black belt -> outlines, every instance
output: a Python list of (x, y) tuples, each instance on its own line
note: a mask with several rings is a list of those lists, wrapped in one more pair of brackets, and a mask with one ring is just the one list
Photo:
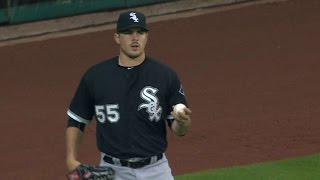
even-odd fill
[[(138, 160), (134, 159), (135, 158), (129, 159), (121, 159), (110, 157), (112, 156), (105, 155), (103, 158), (104, 161), (108, 163), (117, 165), (117, 163), (113, 160), (116, 159), (119, 163), (120, 161), (121, 166), (129, 167), (132, 168), (136, 169), (137, 168), (141, 168), (147, 165), (150, 165), (153, 157), (150, 157), (146, 158), (142, 158)], [(163, 158), (163, 154), (160, 154), (156, 156), (153, 156), (156, 157), (155, 162)]]

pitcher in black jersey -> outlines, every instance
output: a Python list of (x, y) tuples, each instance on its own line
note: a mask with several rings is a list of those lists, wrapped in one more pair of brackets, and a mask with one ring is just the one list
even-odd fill
[(169, 180), (173, 178), (165, 153), (167, 147), (166, 126), (168, 125), (173, 133), (178, 136), (184, 136), (191, 126), (190, 109), (185, 107), (185, 111), (176, 115), (173, 111), (173, 105), (180, 103), (187, 104), (182, 85), (175, 71), (169, 67), (147, 56), (145, 52), (149, 32), (147, 28), (144, 14), (134, 11), (130, 11), (120, 14), (117, 24), (117, 30), (113, 37), (120, 48), (120, 54), (91, 67), (83, 76), (67, 111), (69, 117), (66, 132), (66, 159), (67, 169), (71, 171), (81, 164), (77, 155), (86, 124), (90, 123), (92, 119), (96, 119), (96, 136), (98, 149), (101, 153), (101, 166), (108, 166), (114, 169), (116, 180), (133, 180), (137, 179), (150, 180)]

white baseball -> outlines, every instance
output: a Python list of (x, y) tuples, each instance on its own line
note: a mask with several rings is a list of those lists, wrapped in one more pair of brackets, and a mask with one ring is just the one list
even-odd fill
[(183, 104), (179, 103), (180, 104), (176, 104), (174, 107), (174, 111), (175, 113), (184, 112), (184, 108), (185, 108), (187, 107)]

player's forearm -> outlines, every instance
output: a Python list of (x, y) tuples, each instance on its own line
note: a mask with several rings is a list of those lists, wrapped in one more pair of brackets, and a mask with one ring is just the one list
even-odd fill
[(191, 126), (191, 119), (189, 119), (183, 124), (178, 124), (178, 122), (177, 121), (173, 121), (171, 128), (174, 134), (178, 136), (182, 136), (186, 134), (190, 128)]
[(69, 171), (72, 171), (76, 166), (80, 164), (77, 160), (77, 158), (78, 150), (83, 138), (83, 133), (80, 129), (73, 127), (68, 127), (66, 130), (66, 164)]

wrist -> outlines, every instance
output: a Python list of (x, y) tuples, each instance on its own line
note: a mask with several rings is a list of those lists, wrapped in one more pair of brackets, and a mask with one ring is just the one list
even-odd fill
[(77, 168), (77, 165), (78, 167), (81, 163), (78, 161), (74, 159), (69, 159), (66, 161), (67, 169), (69, 172), (70, 172)]
[(174, 134), (180, 136), (185, 136), (183, 135), (187, 134), (188, 131), (191, 126), (191, 121), (189, 118), (188, 120), (184, 122), (176, 121), (175, 120), (175, 124), (173, 126), (173, 130)]

